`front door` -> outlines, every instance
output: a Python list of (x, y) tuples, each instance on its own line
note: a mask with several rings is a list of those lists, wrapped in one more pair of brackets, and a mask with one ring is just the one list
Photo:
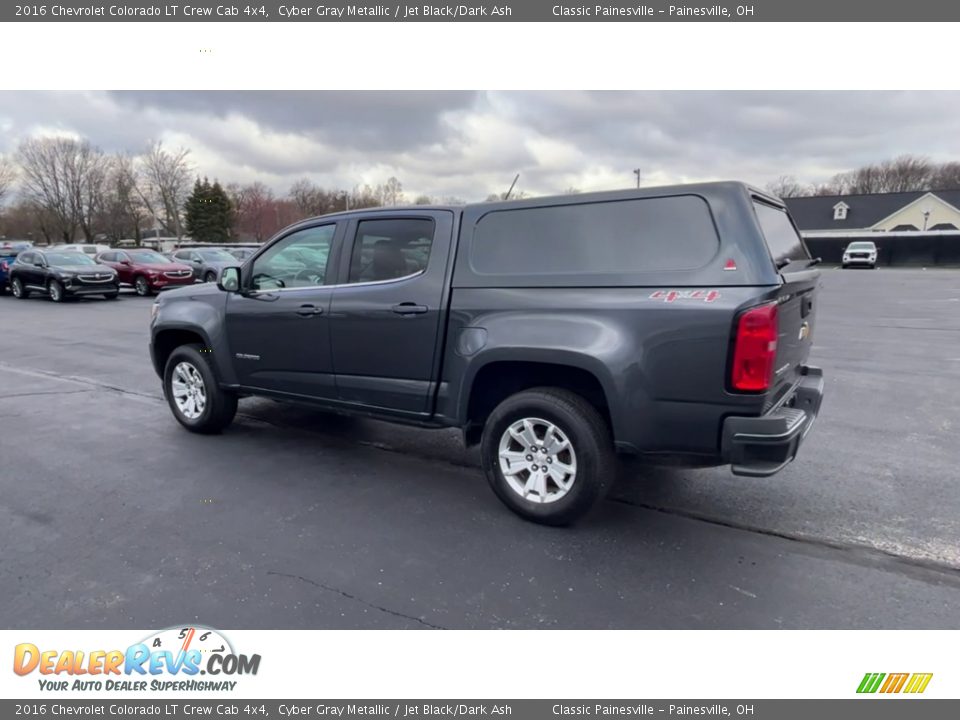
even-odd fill
[(329, 313), (332, 290), (327, 281), (334, 273), (330, 263), (337, 227), (334, 222), (295, 231), (273, 243), (244, 268), (242, 292), (228, 294), (226, 311), (228, 342), (233, 362), (241, 386), (301, 397), (332, 399), (336, 397), (330, 343)]
[(437, 372), (438, 344), (452, 231), (452, 213), (443, 211), (425, 212), (409, 211), (352, 222), (349, 232), (350, 242), (344, 243), (340, 285), (334, 291), (330, 323), (334, 366), (337, 376), (338, 397), (344, 402), (406, 413), (427, 414)]

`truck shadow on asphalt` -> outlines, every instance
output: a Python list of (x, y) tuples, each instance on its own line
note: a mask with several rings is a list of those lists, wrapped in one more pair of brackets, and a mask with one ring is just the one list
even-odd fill
[[(430, 462), (440, 462), (481, 472), (478, 449), (464, 447), (460, 430), (430, 430), (400, 425), (261, 399), (249, 399), (240, 405), (240, 415), (281, 428), (293, 428), (347, 444), (355, 444), (403, 454)], [(675, 495), (677, 482), (692, 471), (688, 469), (658, 464), (625, 456), (618, 464), (618, 474), (610, 494), (611, 499), (641, 506), (658, 507), (668, 494)]]

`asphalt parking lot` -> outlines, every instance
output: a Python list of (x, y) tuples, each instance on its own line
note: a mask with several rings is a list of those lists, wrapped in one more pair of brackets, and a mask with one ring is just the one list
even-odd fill
[(735, 478), (725, 469), (684, 470), (627, 464), (611, 497), (587, 521), (563, 530), (525, 523), (501, 506), (455, 433), (416, 430), (282, 406), (271, 401), (244, 400), (236, 423), (220, 437), (193, 436), (179, 427), (163, 400), (147, 354), (149, 300), (126, 294), (116, 301), (85, 300), (64, 305), (0, 296), (0, 624), (6, 628), (160, 628), (189, 620), (223, 628), (953, 628), (960, 626), (960, 366), (960, 271), (905, 269), (848, 272), (825, 268), (812, 363), (823, 366), (828, 383), (822, 414), (796, 462), (772, 479)]

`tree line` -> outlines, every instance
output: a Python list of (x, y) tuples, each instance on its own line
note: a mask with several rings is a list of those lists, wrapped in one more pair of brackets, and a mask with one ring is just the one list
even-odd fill
[[(349, 189), (326, 189), (307, 179), (297, 180), (285, 195), (276, 193), (262, 182), (222, 184), (199, 176), (187, 148), (170, 149), (159, 141), (152, 141), (139, 153), (106, 153), (83, 138), (25, 138), (10, 157), (0, 157), (0, 235), (49, 243), (105, 240), (111, 243), (121, 240), (160, 236), (215, 242), (248, 241), (262, 242), (286, 225), (311, 216), (352, 209), (407, 204), (402, 184), (395, 176), (376, 186), (365, 184)], [(444, 204), (463, 203), (459, 198), (434, 198), (422, 194), (413, 201), (418, 204)]]
[(848, 195), (919, 191), (953, 190), (960, 189), (960, 161), (936, 163), (927, 158), (908, 154), (878, 163), (869, 164), (846, 172), (838, 173), (824, 183), (804, 184), (791, 175), (784, 175), (767, 185), (767, 190), (782, 198), (809, 196)]

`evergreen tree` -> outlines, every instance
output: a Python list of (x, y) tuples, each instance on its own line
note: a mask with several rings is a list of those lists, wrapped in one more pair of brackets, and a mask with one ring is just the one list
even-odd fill
[(191, 195), (185, 203), (185, 215), (187, 231), (193, 240), (200, 242), (225, 243), (230, 241), (230, 232), (232, 221), (232, 207), (229, 198), (217, 180), (212, 185), (206, 177), (202, 181), (197, 178)]

